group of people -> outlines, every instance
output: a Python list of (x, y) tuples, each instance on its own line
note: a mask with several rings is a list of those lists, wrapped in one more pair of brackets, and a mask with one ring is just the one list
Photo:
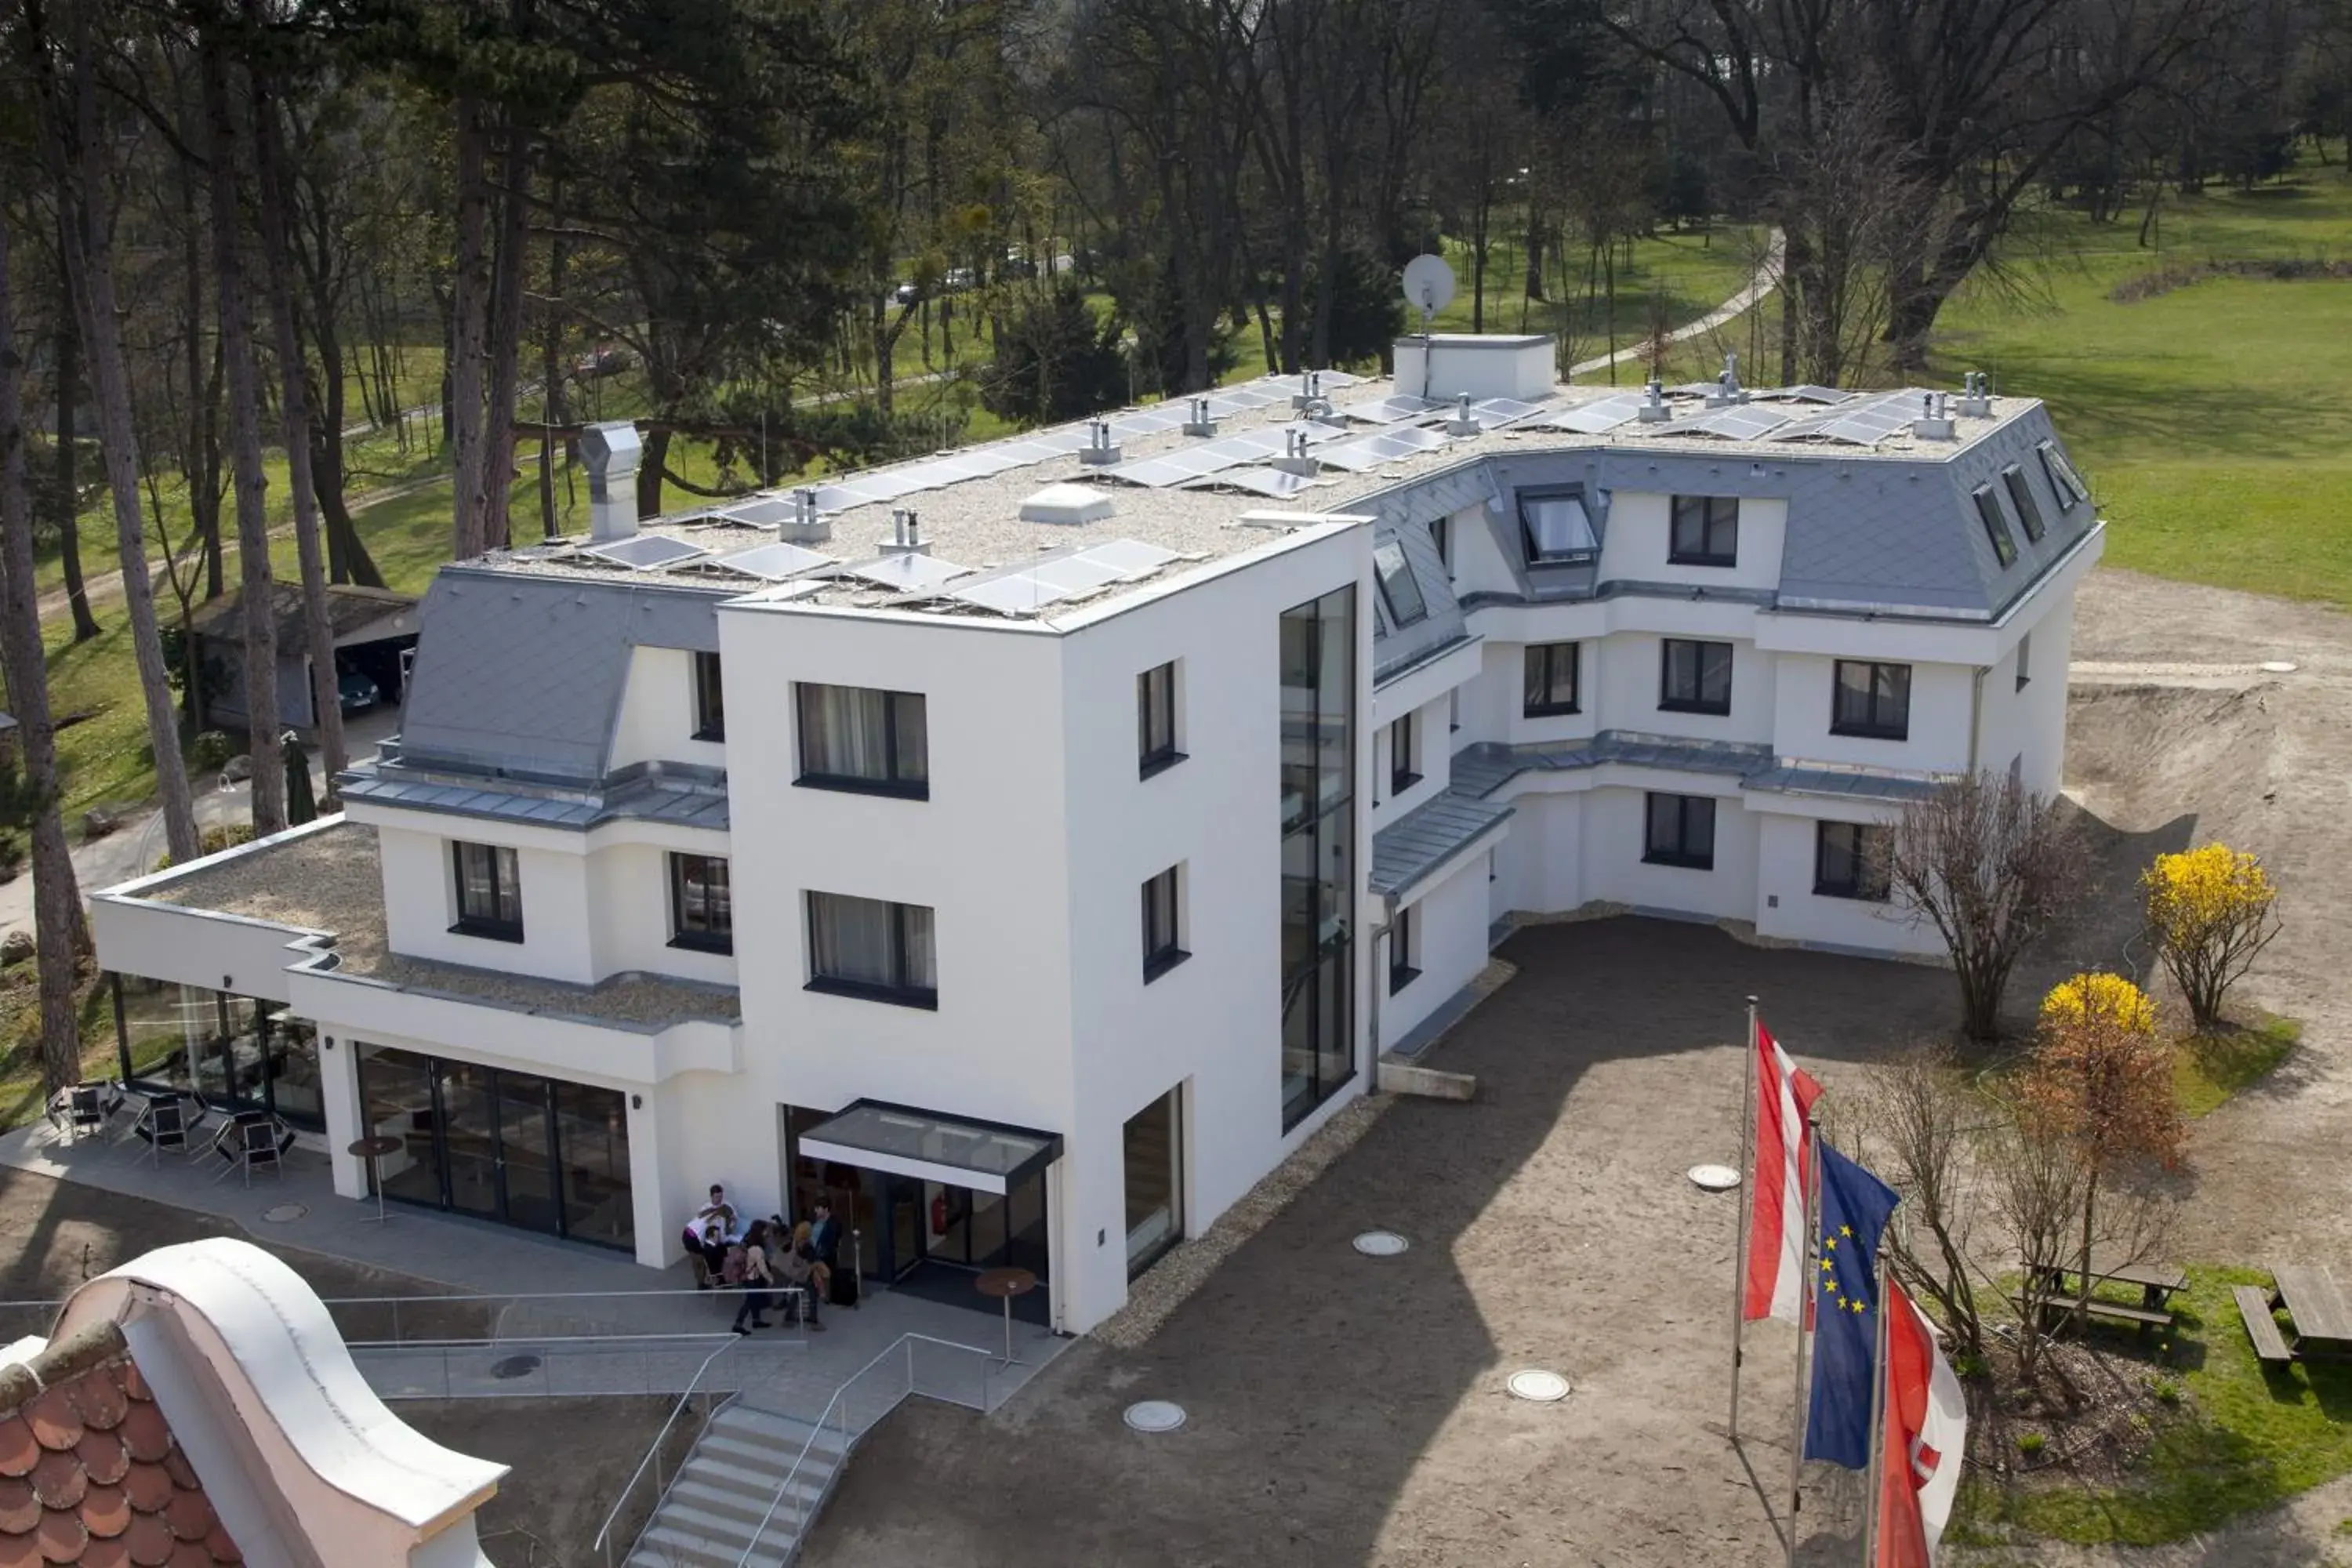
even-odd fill
[(683, 1238), (699, 1289), (740, 1289), (745, 1293), (731, 1327), (737, 1335), (770, 1326), (763, 1314), (777, 1304), (779, 1296), (793, 1290), (809, 1330), (824, 1331), (820, 1305), (834, 1289), (841, 1230), (827, 1203), (820, 1199), (813, 1207), (813, 1218), (789, 1227), (780, 1215), (740, 1226), (720, 1184), (709, 1188), (709, 1200), (684, 1226)]

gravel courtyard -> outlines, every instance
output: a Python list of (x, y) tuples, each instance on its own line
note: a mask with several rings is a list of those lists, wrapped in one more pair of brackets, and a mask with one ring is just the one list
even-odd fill
[[(1736, 1154), (1741, 997), (1755, 991), (1780, 1037), (1831, 1081), (1888, 1047), (1950, 1025), (1951, 980), (1934, 969), (1750, 948), (1706, 927), (1615, 919), (1525, 929), (1502, 950), (1521, 972), (1439, 1047), (1434, 1063), (1478, 1075), (1475, 1103), (1399, 1102), (1298, 1201), (1237, 1252), (1140, 1352), (1083, 1344), (994, 1422), (922, 1404), (906, 1406), (862, 1448), (803, 1559), (809, 1568), (1210, 1565), (1772, 1564), (1783, 1561), (1790, 1335), (1775, 1323), (1750, 1330), (1745, 1460), (1723, 1440), (1732, 1209), (1684, 1180), (1686, 1166)], [(2197, 1126), (2188, 1160), (2192, 1191), (2183, 1256), (2256, 1259), (2283, 1241), (2352, 1265), (2352, 1207), (2342, 1201), (2339, 1152), (2352, 1139), (2346, 944), (2331, 914), (2352, 887), (2352, 819), (2341, 808), (2352, 756), (2352, 620), (2333, 612), (2102, 571), (2084, 591), (2068, 773), (2098, 858), (2083, 919), (2016, 982), (2014, 1006), (2075, 963), (2134, 967), (2132, 879), (2152, 855), (2215, 836), (2265, 854), (2285, 889), (2289, 930), (2252, 981), (2252, 999), (2305, 1020), (2304, 1046), (2279, 1074)], [(2205, 1542), (2157, 1551), (2057, 1552), (2036, 1560), (2101, 1568), (2349, 1562), (2331, 1527), (2352, 1510), (2352, 1478)], [(1855, 1500), (1841, 1472), (1809, 1473), (1802, 1563), (1854, 1561)], [(1559, 1370), (1576, 1392), (1558, 1406), (1512, 1401), (1502, 1380), (1522, 1366)], [(1147, 1396), (1181, 1402), (1189, 1426), (1150, 1438), (1123, 1428), (1122, 1407)], [(1406, 1233), (1412, 1250), (1386, 1262), (1356, 1256), (1349, 1238), (1375, 1225)]]

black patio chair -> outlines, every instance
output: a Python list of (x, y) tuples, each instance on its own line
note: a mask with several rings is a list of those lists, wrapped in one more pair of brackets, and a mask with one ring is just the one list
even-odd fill
[(275, 1119), (264, 1115), (242, 1118), (236, 1122), (237, 1163), (244, 1170), (246, 1185), (250, 1187), (254, 1166), (264, 1163), (283, 1181), (282, 1149)]
[(151, 1161), (159, 1165), (162, 1152), (168, 1148), (179, 1153), (184, 1160), (191, 1154), (191, 1138), (195, 1126), (188, 1116), (186, 1104), (177, 1097), (152, 1099), (142, 1112), (136, 1129), (149, 1142)]

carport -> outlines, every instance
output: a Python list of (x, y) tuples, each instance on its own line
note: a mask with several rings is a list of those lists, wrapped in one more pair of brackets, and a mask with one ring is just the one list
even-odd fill
[[(372, 680), (383, 705), (397, 706), (404, 693), (404, 653), (416, 646), (418, 621), (415, 597), (382, 589), (338, 584), (328, 588), (328, 603), (339, 677), (353, 670)], [(201, 673), (194, 716), (197, 729), (241, 726), (248, 721), (244, 677), (245, 614), (242, 592), (227, 593), (195, 616), (192, 626), (196, 667)], [(316, 730), (300, 584), (282, 582), (272, 584), (278, 654), (278, 708), (281, 723), (309, 738)]]

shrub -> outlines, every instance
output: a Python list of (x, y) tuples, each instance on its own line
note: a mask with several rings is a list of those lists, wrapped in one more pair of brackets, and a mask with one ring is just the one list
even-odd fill
[(2092, 1018), (2107, 1020), (2135, 1035), (2154, 1036), (2157, 1025), (2156, 1008), (2151, 999), (2127, 978), (2112, 973), (2086, 972), (2077, 973), (2053, 988), (2042, 1000), (2039, 1016), (2044, 1029), (2059, 1028)]
[(2183, 1387), (2179, 1381), (2168, 1376), (2156, 1378), (2150, 1388), (2153, 1397), (2161, 1403), (2169, 1405), (2179, 1405), (2183, 1396)]
[(2043, 1434), (2037, 1432), (2028, 1432), (2020, 1435), (2016, 1442), (2020, 1452), (2026, 1457), (2031, 1458), (2040, 1455), (2046, 1447), (2047, 1439)]
[[(200, 839), (200, 854), (206, 857), (254, 841), (255, 830), (250, 823), (232, 823), (204, 828)], [(169, 868), (174, 862), (172, 856), (167, 853), (159, 858), (154, 868), (159, 871)]]
[(236, 751), (229, 734), (216, 730), (207, 730), (197, 734), (189, 744), (187, 761), (199, 770), (216, 770), (222, 766)]
[(2142, 878), (2147, 931), (2158, 952), (2189, 1004), (2196, 1029), (2210, 1029), (2220, 1022), (2226, 994), (2277, 934), (2281, 924), (2275, 909), (2276, 890), (2258, 858), (2215, 843), (2180, 853), (2159, 855)]

